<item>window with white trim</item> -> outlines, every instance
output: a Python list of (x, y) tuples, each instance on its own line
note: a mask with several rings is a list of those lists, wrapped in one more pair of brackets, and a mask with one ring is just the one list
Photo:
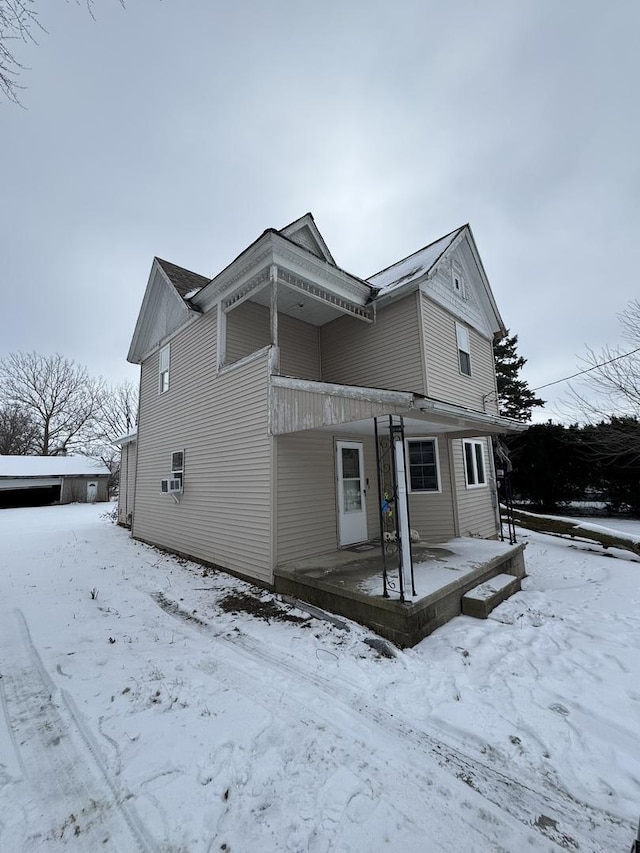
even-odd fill
[(411, 438), (406, 440), (408, 462), (407, 466), (410, 492), (440, 492), (440, 484), (437, 442), (435, 438)]
[(471, 377), (471, 362), (470, 347), (469, 332), (466, 327), (456, 322), (455, 326), (458, 352), (459, 366), (460, 373)]
[(184, 465), (184, 451), (172, 452), (171, 459), (171, 473), (172, 479), (181, 481), (180, 482), (181, 487), (183, 487)]
[(163, 393), (169, 390), (169, 375), (170, 353), (170, 344), (166, 344), (159, 352), (159, 393)]
[(484, 454), (484, 445), (482, 441), (474, 440), (464, 440), (463, 445), (466, 483), (467, 487), (474, 487), (485, 486), (487, 482), (486, 477)]

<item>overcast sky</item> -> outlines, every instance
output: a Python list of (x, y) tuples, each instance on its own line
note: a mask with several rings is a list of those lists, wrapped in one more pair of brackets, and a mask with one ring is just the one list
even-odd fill
[[(356, 0), (219, 2), (211, 0), (128, 0), (124, 11), (115, 0), (95, 0), (95, 21), (80, 4), (49, 0), (40, 4), (43, 26), (38, 46), (22, 46), (17, 55), (26, 66), (22, 109), (4, 102), (0, 107), (2, 178), (0, 189), (1, 292), (0, 355), (15, 350), (59, 351), (113, 381), (138, 377), (126, 355), (152, 261), (155, 254), (205, 275), (214, 275), (267, 227), (281, 227), (310, 209), (338, 264), (357, 275), (368, 276), (466, 222), (470, 222), (503, 318), (520, 340), (520, 353), (529, 359), (524, 375), (533, 388), (576, 371), (585, 348), (621, 343), (617, 315), (638, 292), (640, 257), (640, 2), (517, 0), (458, 2)], [(552, 402), (567, 392), (559, 386), (540, 393)]]

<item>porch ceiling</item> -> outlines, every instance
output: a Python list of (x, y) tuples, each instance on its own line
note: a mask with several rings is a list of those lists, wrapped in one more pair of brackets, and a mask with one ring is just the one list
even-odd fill
[[(321, 326), (342, 316), (345, 312), (332, 304), (281, 282), (278, 282), (277, 307), (279, 314), (284, 314), (302, 321), (314, 326)], [(268, 308), (271, 303), (271, 288), (267, 286), (251, 295), (250, 301)]]

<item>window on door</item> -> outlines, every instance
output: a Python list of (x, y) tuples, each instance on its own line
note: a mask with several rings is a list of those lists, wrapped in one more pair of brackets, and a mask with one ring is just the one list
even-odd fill
[(341, 449), (342, 475), (343, 501), (344, 512), (359, 512), (362, 508), (360, 460), (359, 449), (343, 447)]

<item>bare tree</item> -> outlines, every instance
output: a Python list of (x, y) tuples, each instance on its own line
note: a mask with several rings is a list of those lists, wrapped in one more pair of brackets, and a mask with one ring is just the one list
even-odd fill
[(54, 356), (43, 356), (34, 352), (30, 353), (15, 352), (0, 361), (0, 397), (6, 404), (18, 406), (30, 415), (38, 429), (36, 452), (44, 456), (60, 454), (71, 448), (80, 446), (87, 438), (95, 423), (101, 408), (104, 391), (104, 383), (89, 376), (86, 368), (58, 354)]
[(13, 48), (14, 42), (35, 43), (34, 30), (42, 28), (38, 21), (37, 13), (34, 0), (0, 0), (0, 89), (9, 101), (19, 104), (18, 92), (23, 88), (17, 81), (20, 73), (24, 68), (15, 55)]
[(622, 335), (627, 344), (623, 347), (604, 347), (599, 353), (589, 348), (583, 361), (587, 371), (583, 380), (585, 388), (584, 393), (571, 386), (572, 406), (578, 409), (583, 420), (595, 425), (590, 441), (592, 451), (603, 465), (615, 464), (626, 468), (640, 463), (640, 300), (633, 300), (619, 316), (623, 331)]
[(122, 383), (104, 387), (101, 397), (100, 408), (96, 416), (90, 439), (85, 445), (82, 452), (101, 461), (111, 471), (110, 488), (117, 486), (119, 477), (120, 457), (120, 447), (115, 443), (117, 439), (129, 434), (136, 427), (138, 411), (138, 387), (129, 380)]
[[(26, 88), (18, 83), (18, 78), (25, 67), (17, 58), (14, 47), (18, 42), (37, 44), (36, 32), (47, 33), (38, 18), (37, 0), (0, 0), (0, 90), (8, 100), (20, 106), (19, 92)], [(89, 13), (93, 18), (94, 0), (85, 0), (84, 4), (77, 0), (76, 5), (85, 5)], [(124, 0), (119, 0), (120, 5), (124, 7)]]
[(583, 360), (589, 372), (585, 375), (584, 382), (588, 391), (582, 394), (573, 387), (572, 394), (575, 401), (589, 420), (616, 415), (621, 416), (640, 417), (640, 300), (633, 300), (619, 316), (623, 331), (623, 337), (628, 344), (626, 347), (604, 347), (599, 353), (589, 348)]
[(14, 404), (0, 406), (0, 455), (27, 455), (34, 452), (38, 435), (38, 428), (30, 414)]
[(100, 411), (97, 420), (99, 431), (99, 437), (108, 444), (112, 444), (117, 439), (131, 432), (137, 424), (138, 406), (138, 387), (132, 382), (128, 380), (105, 388), (102, 397)]

